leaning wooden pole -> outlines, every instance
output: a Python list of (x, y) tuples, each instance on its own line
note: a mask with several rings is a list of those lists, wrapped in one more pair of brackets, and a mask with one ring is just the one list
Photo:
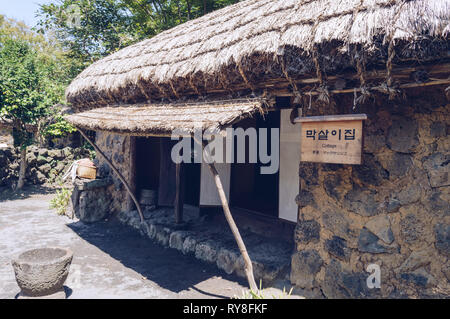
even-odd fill
[[(258, 288), (254, 278), (253, 269), (252, 263), (247, 251), (246, 247), (231, 213), (226, 195), (218, 172), (214, 164), (211, 159), (211, 156), (205, 147), (203, 153), (206, 158), (207, 164), (213, 176), (219, 195), (222, 205), (225, 217), (236, 241), (240, 251), (243, 257), (245, 265), (245, 273), (250, 287), (252, 291), (257, 292)], [(201, 145), (204, 146), (202, 142), (195, 137), (194, 136), (194, 140)]]
[(143, 221), (144, 223), (144, 216), (139, 203), (136, 198), (131, 189), (131, 188), (123, 176), (117, 169), (113, 164), (112, 162), (99, 148), (83, 131), (83, 130), (77, 127), (78, 130), (83, 137), (93, 146), (97, 153), (98, 153), (103, 157), (110, 167), (117, 175), (118, 177), (124, 185), (127, 191), (135, 204), (139, 214), (142, 223)]

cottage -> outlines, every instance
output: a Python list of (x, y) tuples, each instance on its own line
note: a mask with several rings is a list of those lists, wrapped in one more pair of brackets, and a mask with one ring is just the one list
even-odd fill
[[(450, 296), (450, 208), (449, 154), (450, 146), (449, 62), (450, 0), (305, 0), (246, 0), (168, 30), (154, 37), (123, 49), (91, 65), (72, 82), (65, 93), (74, 111), (67, 119), (85, 134), (85, 130), (96, 131), (95, 145), (122, 181), (107, 189), (109, 210), (124, 212), (138, 208), (143, 222), (144, 218), (139, 202), (147, 189), (157, 207), (173, 207), (174, 221), (183, 222), (183, 212), (193, 208), (201, 215), (207, 215), (222, 207), (239, 219), (238, 226), (285, 240), (291, 247), (287, 277), (292, 284), (311, 296), (332, 298), (446, 296)], [(226, 136), (227, 128), (272, 128), (279, 146), (279, 170), (273, 174), (260, 174), (265, 163), (215, 163), (211, 169), (221, 178), (213, 179), (206, 163), (175, 163), (170, 159), (174, 143), (169, 137), (180, 128), (188, 136), (214, 128)], [(302, 154), (302, 128), (309, 117), (356, 114), (363, 120), (362, 143), (358, 159), (350, 164), (314, 160)], [(188, 247), (190, 236), (180, 236), (179, 248)], [(367, 283), (369, 278), (379, 278), (380, 284)], [(209, 261), (219, 263), (220, 258), (215, 255)], [(156, 227), (145, 228), (154, 236)]]

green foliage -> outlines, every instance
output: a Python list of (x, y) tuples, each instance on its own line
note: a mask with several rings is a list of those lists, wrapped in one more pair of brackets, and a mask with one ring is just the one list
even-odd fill
[(50, 124), (43, 129), (43, 135), (48, 138), (57, 138), (66, 136), (68, 134), (75, 132), (76, 130), (71, 124), (64, 120), (64, 119), (61, 114), (57, 114), (57, 119), (55, 123)]
[(50, 202), (50, 208), (56, 210), (57, 214), (62, 215), (66, 213), (69, 203), (71, 194), (70, 190), (64, 187), (60, 188), (62, 189), (56, 191), (56, 195), (55, 196)]
[(50, 116), (46, 120), (41, 130), (41, 134), (48, 139), (64, 137), (65, 136), (76, 131), (76, 128), (74, 127), (63, 118), (61, 107), (54, 107), (49, 110)]
[(122, 5), (120, 1), (112, 0), (60, 0), (54, 3), (46, 4), (41, 6), (39, 14), (41, 18), (39, 25), (39, 32), (44, 33), (50, 30), (55, 30), (55, 35), (69, 53), (71, 58), (75, 58), (81, 62), (86, 66), (99, 58), (128, 45), (133, 42), (133, 22), (129, 15), (129, 11)]
[(0, 46), (0, 117), (12, 120), (16, 131), (14, 135), (16, 145), (23, 146), (29, 145), (30, 141), (29, 134), (27, 134), (27, 124), (34, 124), (46, 114), (46, 108), (51, 99), (52, 92), (47, 95), (44, 77), (44, 71), (35, 51), (26, 43), (20, 40), (10, 39), (6, 39)]
[[(68, 58), (55, 38), (48, 34), (44, 36), (33, 31), (24, 24), (0, 15), (0, 117), (12, 120), (14, 127), (14, 138), (16, 146), (25, 147), (33, 142), (33, 138), (30, 128), (34, 126), (45, 122), (44, 131), (38, 133), (50, 137), (60, 137), (75, 130), (62, 117), (59, 110), (52, 108), (54, 104), (63, 102), (65, 87), (80, 69), (80, 63), (75, 62)], [(46, 118), (50, 119), (51, 123), (45, 121)]]
[(70, 53), (71, 57), (83, 62), (85, 66), (100, 58), (138, 41), (155, 35), (163, 31), (190, 20), (201, 16), (215, 10), (237, 2), (237, 0), (109, 0), (60, 0), (54, 3), (42, 5), (39, 14), (41, 18), (39, 25), (39, 32), (43, 33), (50, 30), (56, 30), (55, 35)]
[(131, 11), (135, 29), (135, 33), (138, 39), (146, 38), (185, 22), (199, 17), (203, 15), (223, 7), (239, 2), (238, 0), (161, 0), (157, 1), (137, 0), (122, 0), (121, 2)]

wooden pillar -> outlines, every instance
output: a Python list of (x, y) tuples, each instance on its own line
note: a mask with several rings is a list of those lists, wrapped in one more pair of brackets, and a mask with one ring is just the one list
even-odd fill
[[(136, 137), (130, 136), (129, 139), (130, 146), (129, 147), (129, 156), (130, 160), (129, 165), (129, 182), (130, 188), (134, 195), (136, 196), (136, 158)], [(129, 195), (128, 194), (127, 203), (127, 211), (131, 211), (135, 209), (135, 205), (131, 196)]]
[(179, 163), (177, 164), (176, 165), (176, 191), (174, 207), (175, 213), (175, 220), (177, 224), (179, 224), (183, 223), (183, 217), (184, 195), (184, 182), (183, 163)]

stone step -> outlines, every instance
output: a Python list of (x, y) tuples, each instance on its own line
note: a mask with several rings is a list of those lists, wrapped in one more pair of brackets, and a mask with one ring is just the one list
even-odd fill
[[(167, 208), (160, 208), (154, 211), (144, 213), (145, 220), (142, 224), (137, 211), (119, 213), (118, 218), (120, 222), (137, 230), (143, 235), (155, 241), (165, 247), (176, 249), (186, 255), (193, 255), (198, 259), (208, 263), (216, 264), (218, 268), (229, 274), (235, 274), (240, 277), (245, 278), (244, 268), (245, 264), (230, 230), (201, 218), (194, 213), (190, 214), (188, 210), (184, 212), (185, 224), (181, 226), (174, 224), (173, 209)], [(291, 254), (293, 249), (292, 245), (286, 242), (267, 238), (247, 231), (240, 231), (252, 262), (255, 279), (259, 284), (260, 279), (265, 286), (278, 279), (287, 279), (289, 274)]]

